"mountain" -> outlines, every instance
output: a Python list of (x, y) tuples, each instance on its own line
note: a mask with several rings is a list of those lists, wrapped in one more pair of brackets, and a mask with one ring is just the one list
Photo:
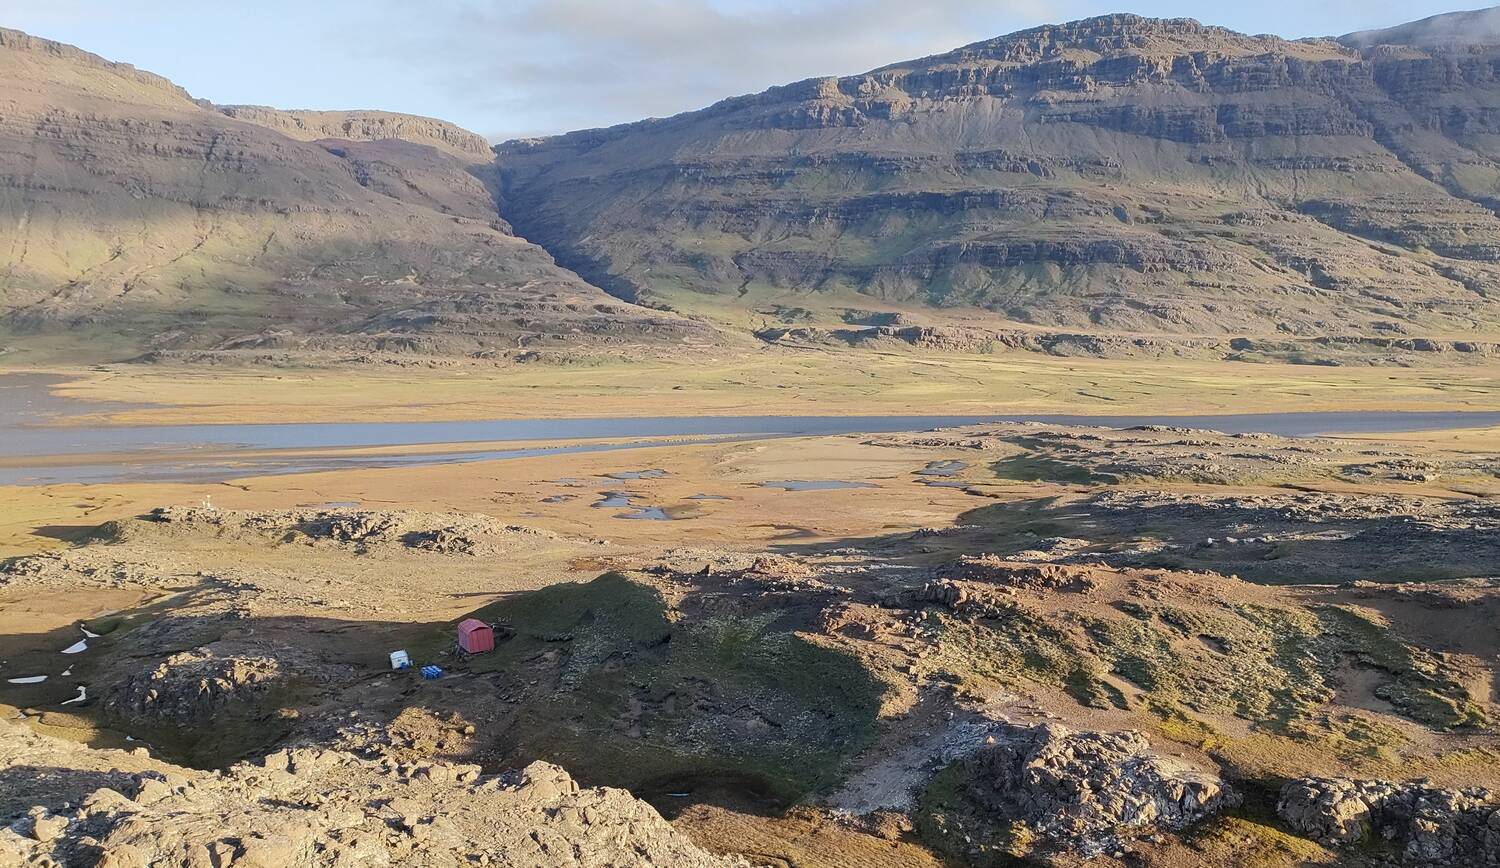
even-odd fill
[(1340, 340), (1380, 347), (1476, 349), (1500, 333), (1500, 48), (1351, 47), (1332, 39), (1295, 41), (1237, 33), (1191, 21), (1112, 15), (1025, 31), (855, 76), (806, 80), (669, 118), (503, 144), (496, 149), (502, 177), (501, 212), (522, 235), (548, 248), (560, 262), (619, 297), (713, 314), (727, 321), (761, 316), (789, 323), (984, 323), (1038, 332), (1208, 338), (1227, 347)]
[(253, 107), (217, 107), (195, 98), (165, 79), (59, 44), (6, 29), (0, 36), (0, 251), (0, 346), (42, 347), (79, 358), (121, 358), (150, 350), (243, 349), (415, 350), (439, 354), (495, 352), (537, 343), (612, 345), (674, 341), (713, 334), (697, 323), (620, 302), (556, 265), (546, 251), (516, 236), (495, 211), (493, 159), (481, 137), (439, 121), (377, 112), (284, 112)]
[(1485, 9), (1441, 14), (1390, 28), (1363, 31), (1347, 34), (1339, 38), (1339, 42), (1352, 47), (1363, 49), (1381, 45), (1396, 45), (1434, 49), (1453, 48), (1463, 46), (1500, 44), (1500, 6)]
[(723, 342), (748, 329), (769, 340), (852, 342), (903, 340), (926, 347), (1008, 346), (1107, 355), (1141, 352), (1321, 360), (1342, 354), (1400, 362), (1440, 349), (1500, 354), (1500, 57), (1490, 9), (1332, 39), (1292, 41), (1178, 21), (1116, 15), (1041, 27), (850, 77), (806, 80), (669, 118), (489, 146), (482, 137), (437, 119), (373, 111), (300, 111), (210, 104), (155, 75), (15, 31), (0, 31), (0, 348), (62, 358), (389, 352), (494, 356), (542, 345), (661, 348)]

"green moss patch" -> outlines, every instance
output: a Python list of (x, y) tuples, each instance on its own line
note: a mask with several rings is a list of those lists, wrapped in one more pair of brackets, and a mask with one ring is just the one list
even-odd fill
[(1486, 727), (1490, 722), (1488, 711), (1474, 701), (1468, 690), (1435, 655), (1407, 643), (1394, 634), (1376, 613), (1350, 606), (1324, 606), (1315, 610), (1330, 635), (1337, 639), (1342, 653), (1354, 655), (1360, 664), (1380, 670), (1386, 680), (1374, 691), (1378, 697), (1392, 704), (1404, 715), (1424, 724), (1441, 729)]
[(1102, 479), (1086, 467), (1032, 454), (1024, 454), (993, 462), (990, 467), (997, 477), (1018, 481), (1087, 484), (1112, 481), (1112, 479)]
[(1121, 600), (1113, 613), (1039, 612), (1017, 603), (999, 617), (965, 618), (936, 607), (926, 612), (937, 652), (924, 663), (930, 674), (959, 685), (976, 696), (997, 685), (1015, 688), (1029, 682), (1062, 689), (1082, 705), (1102, 709), (1140, 707), (1161, 721), (1153, 728), (1168, 738), (1210, 750), (1224, 745), (1225, 738), (1204, 720), (1215, 715), (1235, 715), (1267, 734), (1324, 746), (1343, 760), (1359, 764), (1393, 763), (1408, 741), (1399, 728), (1372, 716), (1333, 708), (1339, 671), (1350, 661), (1377, 671), (1382, 681), (1373, 693), (1396, 713), (1436, 729), (1489, 726), (1488, 709), (1474, 700), (1458, 673), (1437, 656), (1397, 637), (1376, 615), (1348, 607), (1294, 607), (1223, 603), (1205, 609)]
[(997, 822), (996, 818), (976, 807), (965, 795), (970, 775), (962, 762), (954, 762), (933, 776), (919, 794), (913, 817), (915, 830), (920, 841), (950, 864), (989, 868), (1025, 864), (1024, 858), (1033, 848), (1034, 836), (1024, 824)]
[(476, 616), (510, 625), (516, 636), (470, 664), (477, 669), (546, 669), (555, 680), (555, 691), (534, 691), (503, 738), (501, 748), (512, 757), (538, 757), (559, 762), (587, 781), (629, 787), (646, 793), (675, 787), (687, 792), (721, 785), (737, 789), (753, 801), (789, 802), (814, 789), (834, 783), (845, 760), (871, 740), (883, 687), (851, 654), (823, 647), (776, 626), (780, 612), (742, 613), (729, 610), (695, 621), (677, 617), (655, 589), (617, 574), (607, 574), (587, 583), (559, 585), (513, 596), (479, 611)]

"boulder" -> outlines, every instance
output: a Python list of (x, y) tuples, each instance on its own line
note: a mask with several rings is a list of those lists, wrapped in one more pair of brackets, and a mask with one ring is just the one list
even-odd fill
[(152, 669), (126, 678), (107, 693), (103, 705), (109, 713), (119, 718), (181, 725), (206, 723), (227, 706), (253, 702), (256, 697), (272, 689), (285, 676), (278, 661), (268, 656), (224, 656), (208, 645), (173, 655)]
[[(496, 776), (483, 776), (476, 767), (433, 762), (406, 765), (387, 756), (361, 757), (342, 751), (303, 747), (277, 751), (261, 763), (242, 763), (219, 773), (178, 768), (152, 762), (122, 792), (101, 788), (81, 799), (65, 790), (36, 794), (45, 801), (8, 828), (0, 828), (0, 865), (92, 865), (134, 868), (153, 866), (303, 868), (331, 866), (396, 865), (444, 868), (481, 864), (576, 868), (639, 865), (727, 868), (743, 864), (706, 853), (670, 826), (653, 808), (622, 790), (580, 787), (562, 768), (540, 762)], [(39, 754), (58, 769), (117, 764), (125, 755), (64, 742), (0, 720), (0, 770), (25, 768)]]
[(1458, 868), (1500, 868), (1500, 794), (1484, 788), (1451, 789), (1433, 788), (1422, 782), (1401, 783), (1379, 780), (1356, 780), (1341, 778), (1304, 778), (1291, 781), (1283, 787), (1278, 806), (1278, 815), (1296, 830), (1323, 843), (1340, 848), (1372, 841), (1388, 841), (1397, 851), (1401, 864)]
[(1092, 855), (1115, 848), (1121, 832), (1150, 829), (1178, 830), (1238, 802), (1239, 797), (1214, 771), (1152, 752), (1149, 741), (1140, 732), (1076, 732), (1057, 724), (1006, 727), (997, 733), (994, 741), (967, 760), (970, 798), (999, 817), (1021, 821), (1047, 848)]

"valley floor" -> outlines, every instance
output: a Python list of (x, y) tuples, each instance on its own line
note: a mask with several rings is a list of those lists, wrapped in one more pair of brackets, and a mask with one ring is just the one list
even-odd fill
[[(776, 866), (1002, 864), (1013, 855), (1065, 866), (1097, 853), (1096, 865), (1327, 864), (1385, 858), (1425, 833), (1393, 825), (1392, 840), (1343, 849), (1278, 814), (1278, 790), (1291, 779), (1429, 780), (1428, 787), (1499, 787), (1500, 431), (1476, 430), (1313, 440), (1163, 428), (1127, 430), (998, 423), (935, 432), (697, 443), (453, 465), (346, 470), (196, 483), (19, 486), (0, 495), (0, 701), (37, 736), (134, 751), (132, 773), (178, 775), (301, 745), (347, 752), (337, 775), (364, 781), (378, 764), (475, 763), (484, 776), (545, 759), (584, 784), (628, 787), (701, 848)], [(1240, 367), (969, 357), (933, 362), (870, 355), (839, 376), (807, 360), (693, 366), (676, 385), (649, 386), (650, 366), (396, 372), (109, 369), (82, 373), (63, 393), (126, 403), (103, 414), (118, 422), (265, 421), (380, 418), (794, 412), (1202, 411), (1496, 408), (1489, 370), (1255, 368), (1256, 382), (1237, 378)], [(1079, 757), (1114, 756), (1090, 738), (1136, 730), (1165, 786), (1226, 785), (1235, 797), (1209, 800), (1153, 827), (1050, 827), (1018, 808), (993, 774), (999, 749), (1041, 731)], [(94, 767), (124, 761), (48, 747), (75, 770), (22, 786), (26, 750), (0, 751), (0, 807), (19, 816), (36, 803), (64, 813), (108, 781)], [(496, 652), (468, 657), (452, 648), (452, 625), (470, 615), (501, 627)], [(388, 669), (394, 648), (446, 670), (436, 682)], [(1099, 800), (1078, 815), (1119, 824)], [(77, 821), (55, 846), (76, 846)], [(59, 655), (89, 632), (86, 651)]]
[(737, 350), (714, 356), (630, 360), (612, 357), (570, 356), (506, 364), (402, 359), (346, 367), (117, 365), (58, 371), (71, 379), (58, 393), (74, 398), (127, 404), (102, 413), (114, 424), (340, 421), (692, 415), (990, 415), (1016, 412), (1091, 414), (1196, 414), (1334, 410), (1500, 410), (1500, 364), (1416, 367), (1356, 366), (1341, 367), (1217, 361), (1061, 358), (1021, 352), (980, 355), (772, 348)]

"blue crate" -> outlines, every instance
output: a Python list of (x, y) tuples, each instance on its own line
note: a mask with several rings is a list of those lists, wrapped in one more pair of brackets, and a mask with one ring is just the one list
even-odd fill
[(439, 667), (435, 665), (428, 665), (421, 668), (420, 672), (423, 679), (434, 680), (440, 678), (444, 671)]

